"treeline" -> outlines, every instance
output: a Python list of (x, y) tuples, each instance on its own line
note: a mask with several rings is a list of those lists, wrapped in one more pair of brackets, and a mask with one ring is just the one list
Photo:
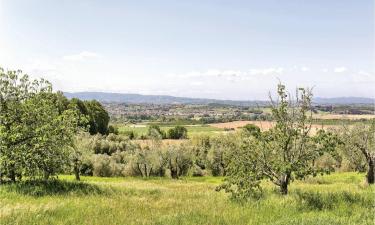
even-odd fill
[[(122, 130), (121, 135), (125, 136), (132, 140), (137, 139), (144, 140), (148, 139), (152, 139), (156, 137), (160, 139), (187, 139), (188, 137), (188, 131), (186, 127), (178, 125), (168, 129), (167, 131), (163, 130), (160, 126), (155, 124), (152, 124), (148, 126), (146, 134), (138, 134), (134, 131), (133, 130), (123, 131)], [(118, 127), (115, 125), (110, 125), (110, 128), (114, 131), (109, 133), (119, 134), (120, 133)]]
[(224, 116), (216, 116), (204, 115), (199, 118), (194, 118), (191, 116), (178, 116), (180, 117), (173, 116), (165, 117), (167, 116), (147, 115), (128, 115), (116, 116), (116, 115), (111, 118), (111, 122), (116, 123), (140, 123), (146, 121), (152, 121), (158, 123), (158, 122), (164, 125), (169, 125), (167, 124), (174, 125), (176, 124), (181, 125), (197, 125), (215, 123), (220, 123), (245, 120), (256, 121), (272, 121), (272, 116), (268, 113), (259, 113), (243, 114), (239, 113), (238, 115)]

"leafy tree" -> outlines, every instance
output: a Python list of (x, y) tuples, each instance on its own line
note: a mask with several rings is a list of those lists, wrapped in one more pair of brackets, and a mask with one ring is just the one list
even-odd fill
[(27, 144), (29, 147), (26, 152), (27, 156), (25, 159), (26, 166), (25, 171), (27, 175), (32, 176), (42, 172), (44, 179), (48, 179), (50, 175), (53, 175), (63, 170), (65, 166), (69, 165), (70, 146), (72, 146), (78, 123), (77, 116), (75, 112), (71, 110), (65, 110), (60, 115), (58, 108), (52, 102), (55, 97), (55, 93), (40, 93), (27, 100), (25, 103), (27, 111), (27, 116), (33, 120), (25, 124), (28, 128), (28, 134), (32, 137)]
[(267, 131), (260, 133), (259, 137), (253, 136), (245, 137), (238, 151), (231, 152), (229, 156), (230, 160), (227, 169), (228, 175), (227, 182), (223, 187), (228, 191), (235, 193), (234, 196), (243, 197), (250, 196), (260, 189), (259, 183), (261, 179), (267, 178), (280, 188), (280, 192), (284, 195), (288, 193), (288, 185), (295, 179), (302, 179), (309, 175), (314, 175), (320, 172), (313, 164), (313, 161), (324, 153), (327, 149), (318, 145), (310, 136), (312, 118), (310, 109), (312, 96), (311, 91), (303, 88), (297, 89), (296, 95), (296, 99), (289, 98), (285, 90), (285, 86), (280, 84), (278, 87), (278, 98), (276, 102), (271, 98), (272, 108), (272, 114), (276, 123), (274, 127)]
[(367, 163), (367, 172), (366, 179), (369, 184), (374, 184), (375, 180), (375, 120), (373, 120), (368, 124), (362, 123), (354, 125), (351, 127), (344, 127), (341, 133), (341, 136), (344, 143), (344, 149), (345, 154), (350, 161), (354, 164), (356, 164), (358, 160), (359, 162), (364, 161)]
[(78, 118), (78, 124), (83, 130), (87, 130), (88, 128), (89, 123), (90, 119), (90, 115), (88, 110), (84, 102), (79, 99), (75, 98), (72, 98), (69, 102), (66, 108), (76, 111)]
[(94, 100), (90, 101), (86, 101), (84, 102), (88, 112), (89, 116), (89, 131), (91, 135), (99, 133), (103, 135), (109, 134), (108, 133), (108, 125), (110, 117), (109, 117), (108, 113), (105, 109), (98, 101)]
[(30, 81), (28, 76), (19, 71), (5, 71), (0, 68), (0, 162), (1, 178), (4, 175), (8, 176), (10, 180), (15, 181), (17, 176), (20, 178), (24, 175), (31, 177), (42, 176), (47, 179), (56, 172), (61, 171), (68, 160), (68, 146), (70, 146), (73, 138), (77, 120), (74, 112), (70, 110), (65, 110), (67, 101), (60, 93), (53, 93), (50, 83), (44, 80), (38, 80)]
[(186, 139), (187, 137), (187, 129), (185, 127), (181, 126), (175, 126), (175, 127), (168, 130), (168, 137), (171, 139)]

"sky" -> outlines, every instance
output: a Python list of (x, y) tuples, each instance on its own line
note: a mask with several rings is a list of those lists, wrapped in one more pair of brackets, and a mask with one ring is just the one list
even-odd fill
[(265, 100), (270, 92), (275, 92), (277, 83), (282, 82), (291, 90), (300, 87), (312, 87), (315, 97), (340, 97), (344, 96), (375, 97), (375, 46), (374, 42), (375, 16), (374, 0), (208, 0), (191, 0), (187, 1), (165, 0), (109, 1), (90, 0), (0, 0), (0, 67), (11, 70), (20, 69), (33, 77), (43, 77), (52, 82), (55, 89), (69, 92), (86, 91), (97, 91), (129, 93), (240, 100)]

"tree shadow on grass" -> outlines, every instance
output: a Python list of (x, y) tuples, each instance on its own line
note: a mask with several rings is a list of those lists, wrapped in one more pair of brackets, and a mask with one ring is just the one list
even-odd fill
[(46, 196), (59, 195), (102, 195), (109, 194), (109, 190), (100, 187), (96, 185), (82, 182), (71, 181), (67, 181), (55, 179), (46, 181), (42, 180), (31, 180), (18, 182), (14, 183), (10, 183), (2, 185), (6, 191), (19, 193), (20, 194), (38, 197)]

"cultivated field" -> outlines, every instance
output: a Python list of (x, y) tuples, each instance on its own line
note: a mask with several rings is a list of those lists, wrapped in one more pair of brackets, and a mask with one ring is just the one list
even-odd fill
[[(253, 124), (257, 126), (263, 131), (265, 131), (271, 128), (275, 125), (275, 123), (271, 121), (232, 121), (234, 122), (220, 123), (210, 124), (210, 126), (221, 129), (239, 129), (248, 124)], [(325, 125), (313, 124), (311, 129), (311, 133), (313, 134), (317, 132), (320, 129), (327, 129), (337, 127), (336, 125)]]
[(48, 185), (40, 183), (32, 185), (25, 183), (2, 185), (0, 189), (0, 223), (9, 225), (16, 224), (32, 225), (59, 224), (158, 224), (162, 225), (171, 224), (239, 224), (318, 224), (322, 225), (343, 224), (374, 224), (375, 215), (374, 210), (374, 187), (369, 187), (364, 184), (364, 174), (352, 173), (337, 173), (327, 176), (308, 179), (303, 182), (295, 182), (291, 184), (289, 196), (280, 196), (268, 182), (264, 182), (265, 194), (262, 200), (240, 203), (231, 201), (228, 195), (222, 192), (216, 192), (215, 187), (221, 183), (222, 178), (207, 177), (193, 178), (185, 178), (178, 180), (163, 178), (142, 179), (138, 178), (111, 178), (83, 177), (84, 182), (78, 183), (74, 181), (72, 176), (59, 176), (60, 182), (49, 181)]
[(324, 119), (329, 120), (327, 119), (341, 120), (339, 119), (352, 120), (369, 119), (374, 119), (375, 117), (375, 115), (373, 114), (365, 114), (361, 115), (351, 114), (326, 114), (318, 113), (320, 114), (315, 114), (314, 113), (313, 118), (318, 119)]

